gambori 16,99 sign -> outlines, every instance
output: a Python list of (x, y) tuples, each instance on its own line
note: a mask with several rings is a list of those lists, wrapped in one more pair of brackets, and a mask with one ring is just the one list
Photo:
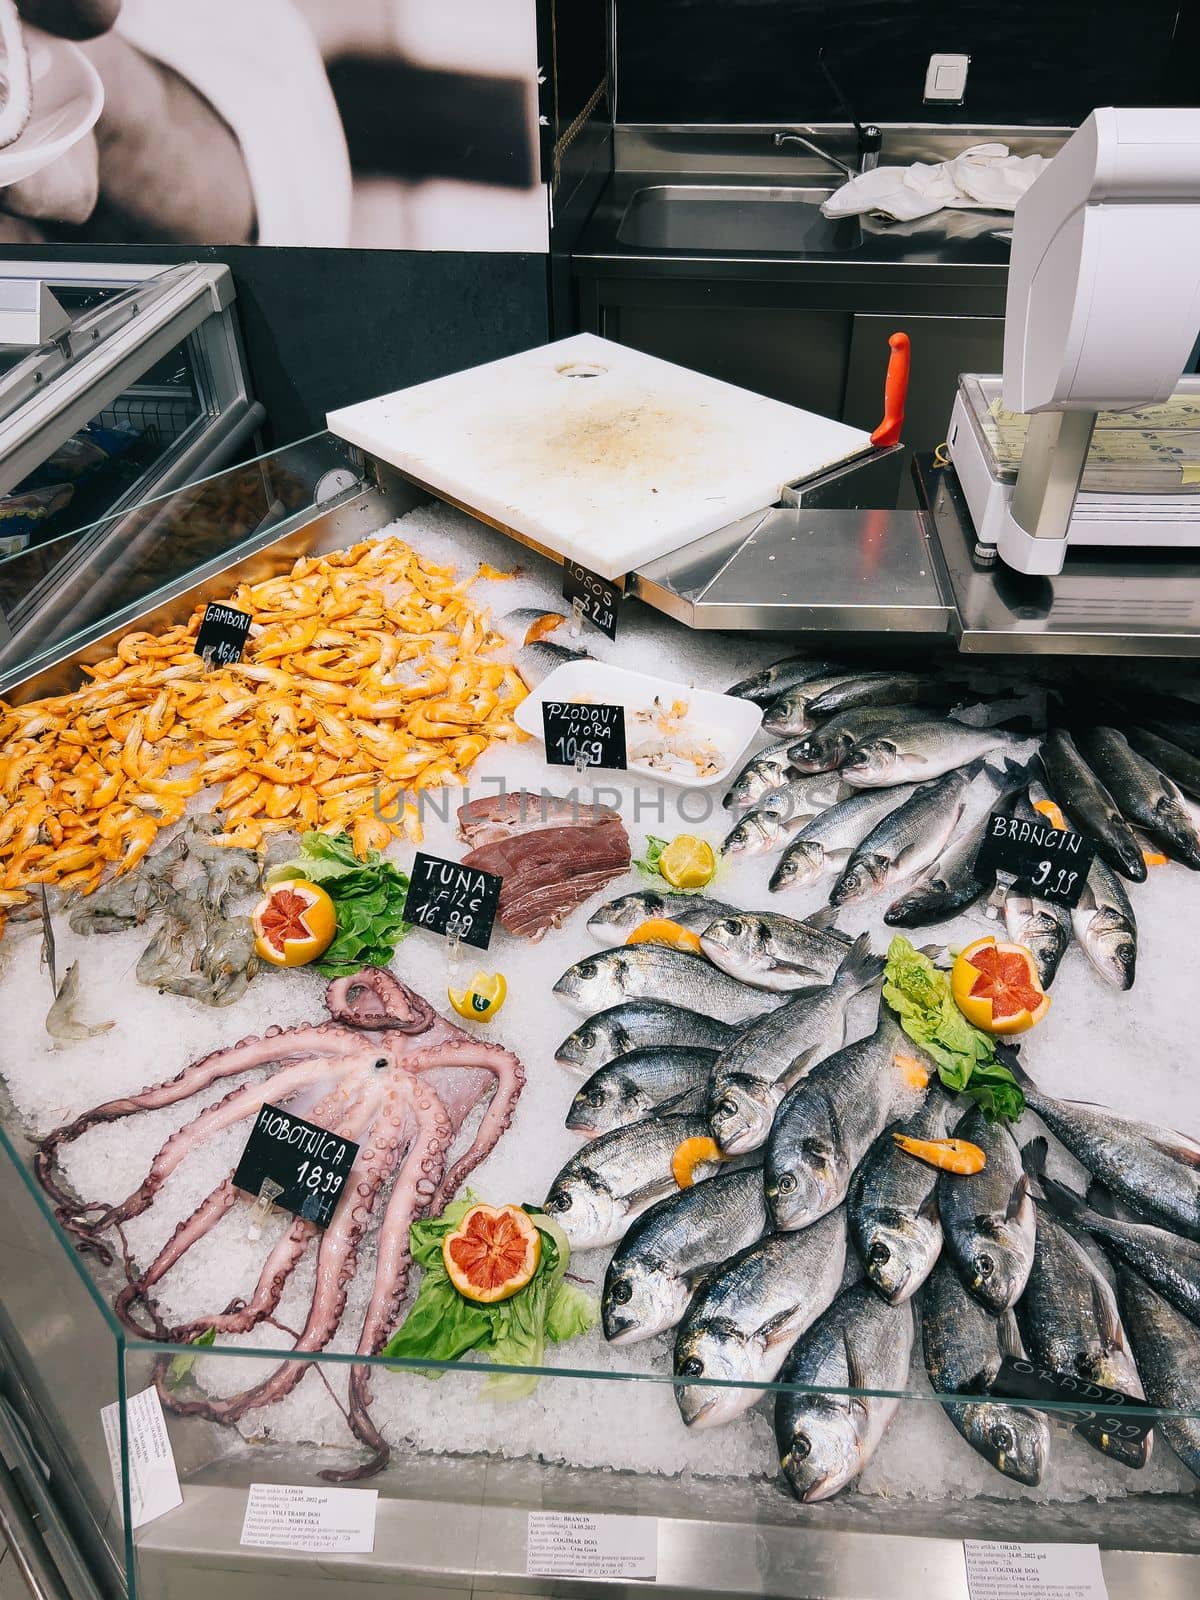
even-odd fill
[(995, 812), (989, 819), (985, 835), (976, 858), (976, 876), (985, 877), (999, 873), (1011, 874), (1019, 886), (1038, 898), (1068, 907), (1078, 905), (1095, 853), (1094, 844), (1080, 833)]

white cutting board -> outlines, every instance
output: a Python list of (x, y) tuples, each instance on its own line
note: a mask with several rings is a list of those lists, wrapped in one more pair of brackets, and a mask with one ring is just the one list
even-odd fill
[(329, 413), (331, 431), (470, 509), (612, 579), (776, 501), (783, 486), (868, 450), (870, 435), (833, 420), (772, 400), (589, 334), (580, 335)]

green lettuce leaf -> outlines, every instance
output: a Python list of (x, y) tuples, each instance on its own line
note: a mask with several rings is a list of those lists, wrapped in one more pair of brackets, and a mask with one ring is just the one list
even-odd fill
[(633, 866), (645, 876), (662, 881), (659, 869), (659, 859), (670, 841), (654, 836), (647, 836), (646, 847), (643, 857), (633, 860)]
[(349, 976), (365, 965), (388, 966), (399, 942), (410, 929), (402, 915), (409, 884), (408, 876), (373, 848), (362, 862), (356, 857), (349, 834), (310, 832), (301, 836), (300, 856), (271, 873), (273, 882), (287, 876), (303, 877), (322, 886), (333, 900), (337, 916), (337, 933), (315, 970), (327, 977)]
[[(194, 1367), (196, 1357), (195, 1353), (190, 1352), (173, 1357), (165, 1378), (167, 1389), (174, 1390)], [(215, 1343), (216, 1331), (215, 1327), (208, 1327), (189, 1342), (193, 1351), (198, 1348), (210, 1347)]]
[(952, 1092), (966, 1093), (980, 1106), (988, 1120), (1016, 1120), (1024, 1108), (1024, 1097), (1013, 1074), (997, 1060), (992, 1039), (965, 1019), (953, 999), (949, 978), (906, 939), (897, 935), (889, 944), (882, 997), (897, 1015), (903, 1031), (929, 1055), (936, 1065), (942, 1085)]
[[(459, 1294), (445, 1270), (441, 1250), (445, 1236), (456, 1229), (479, 1198), (471, 1193), (448, 1207), (441, 1217), (411, 1224), (410, 1247), (414, 1262), (424, 1270), (420, 1288), (406, 1319), (384, 1348), (383, 1355), (392, 1359), (454, 1361), (477, 1349), (500, 1365), (539, 1366), (544, 1361), (545, 1344), (579, 1336), (595, 1325), (599, 1310), (594, 1299), (564, 1281), (570, 1251), (559, 1247), (560, 1230), (552, 1229), (540, 1212), (527, 1208), (542, 1234), (542, 1251), (538, 1269), (528, 1284), (507, 1300), (488, 1306), (478, 1305)], [(495, 1373), (481, 1386), (481, 1399), (516, 1399), (532, 1393), (538, 1382), (537, 1374)]]

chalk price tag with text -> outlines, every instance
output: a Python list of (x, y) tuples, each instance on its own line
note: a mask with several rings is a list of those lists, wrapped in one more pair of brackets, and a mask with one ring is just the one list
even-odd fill
[(989, 1389), (996, 1396), (1027, 1401), (1036, 1407), (1039, 1401), (1050, 1401), (1052, 1406), (1044, 1408), (1050, 1418), (1072, 1426), (1084, 1438), (1095, 1444), (1105, 1437), (1133, 1445), (1140, 1444), (1154, 1424), (1151, 1416), (1124, 1413), (1123, 1408), (1143, 1408), (1146, 1402), (1125, 1393), (1092, 1383), (1081, 1377), (1058, 1373), (1024, 1359), (1005, 1357)]
[(1080, 833), (1056, 828), (1048, 822), (1043, 825), (995, 812), (989, 819), (985, 835), (976, 858), (976, 874), (1007, 873), (1014, 876), (1018, 885), (1038, 898), (1071, 908), (1079, 903), (1095, 853), (1095, 846)]
[(240, 661), (252, 622), (251, 616), (232, 607), (218, 603), (209, 603), (197, 634), (195, 653), (208, 661), (209, 665), (224, 666)]
[(232, 1179), (236, 1187), (258, 1199), (267, 1183), (270, 1202), (322, 1228), (328, 1225), (360, 1146), (268, 1103), (261, 1108)]
[(541, 704), (547, 764), (571, 766), (592, 766), (610, 769), (625, 769), (627, 765), (625, 714), (623, 706), (546, 701)]
[(996, 1542), (963, 1541), (969, 1600), (1109, 1600), (1097, 1545), (1063, 1544), (1039, 1545)]
[(623, 595), (622, 581), (605, 579), (577, 562), (565, 558), (563, 568), (564, 575), (562, 592), (564, 599), (572, 603), (579, 602), (582, 616), (615, 641), (619, 611)]
[(503, 880), (501, 876), (417, 851), (410, 874), (410, 883), (403, 912), (405, 921), (446, 937), (455, 938), (482, 950), (488, 949), (498, 907)]

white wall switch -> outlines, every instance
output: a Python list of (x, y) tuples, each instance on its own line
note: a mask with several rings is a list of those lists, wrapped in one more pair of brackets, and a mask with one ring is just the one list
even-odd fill
[(970, 58), (968, 54), (937, 53), (930, 55), (924, 86), (924, 102), (962, 103), (965, 96), (965, 89)]

